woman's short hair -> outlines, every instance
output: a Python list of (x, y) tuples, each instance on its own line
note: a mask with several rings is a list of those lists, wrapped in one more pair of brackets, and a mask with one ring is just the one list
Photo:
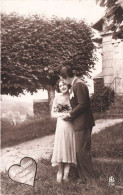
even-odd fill
[(71, 78), (74, 76), (73, 70), (69, 67), (62, 67), (61, 71), (60, 72), (60, 76), (65, 79), (68, 77)]
[(63, 82), (63, 79), (59, 79), (56, 84), (55, 87), (56, 92), (60, 93), (59, 84), (62, 80)]
[[(59, 88), (59, 84), (60, 82), (64, 82), (64, 80), (63, 79), (59, 79), (56, 84), (55, 87), (56, 92), (60, 93), (61, 92)], [(70, 89), (70, 85), (65, 84), (69, 87), (67, 88)]]

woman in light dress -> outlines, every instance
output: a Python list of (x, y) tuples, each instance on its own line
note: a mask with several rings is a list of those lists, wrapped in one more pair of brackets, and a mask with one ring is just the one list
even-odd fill
[(71, 163), (77, 164), (76, 159), (75, 137), (75, 136), (72, 123), (71, 121), (64, 121), (62, 117), (67, 113), (71, 111), (71, 108), (69, 98), (69, 91), (68, 86), (62, 81), (64, 80), (59, 80), (57, 84), (58, 84), (58, 88), (60, 92), (60, 94), (55, 97), (53, 103), (51, 115), (52, 117), (57, 118), (57, 122), (55, 136), (53, 153), (51, 161), (52, 162), (52, 166), (54, 166), (58, 165), (57, 180), (59, 183), (63, 181), (69, 181), (69, 177), (68, 179), (70, 167)]

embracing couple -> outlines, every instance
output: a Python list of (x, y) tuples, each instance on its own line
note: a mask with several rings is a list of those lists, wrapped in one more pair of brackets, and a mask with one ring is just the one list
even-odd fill
[(60, 94), (54, 98), (51, 115), (56, 118), (57, 118), (57, 122), (55, 136), (53, 153), (51, 161), (53, 166), (58, 165), (57, 180), (58, 184), (63, 181), (69, 182), (69, 173), (71, 164), (76, 164), (78, 173), (77, 183), (84, 183), (95, 179), (95, 176), (92, 163), (91, 156), (91, 137), (92, 127), (95, 125), (94, 120), (92, 113), (90, 104), (88, 88), (79, 77), (76, 77), (70, 67), (63, 67), (60, 72), (60, 79), (57, 83), (57, 92), (60, 92)]

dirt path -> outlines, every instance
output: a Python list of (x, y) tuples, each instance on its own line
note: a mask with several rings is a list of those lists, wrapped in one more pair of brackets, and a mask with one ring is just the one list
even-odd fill
[[(34, 158), (37, 161), (42, 158), (47, 159), (49, 159), (52, 153), (54, 140), (54, 135), (51, 135), (47, 136), (30, 141), (11, 147), (5, 148), (1, 150), (2, 157), (1, 158), (1, 171), (7, 171), (10, 166), (14, 164), (19, 164), (21, 159), (27, 156), (30, 157)], [(99, 119), (101, 120), (96, 120), (96, 125), (93, 129), (93, 133), (97, 133), (101, 130), (105, 129), (105, 127), (112, 126), (117, 123), (119, 123), (123, 121), (123, 119)]]

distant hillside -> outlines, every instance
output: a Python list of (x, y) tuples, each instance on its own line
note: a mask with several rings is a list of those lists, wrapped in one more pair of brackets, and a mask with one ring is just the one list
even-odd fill
[(2, 110), (2, 114), (3, 113), (10, 111), (15, 112), (16, 111), (20, 112), (21, 115), (28, 114), (26, 113), (33, 114), (33, 106), (31, 102), (27, 103), (29, 102), (6, 102), (8, 103), (4, 102), (3, 102), (1, 106)]
[(33, 114), (33, 102), (24, 102), (9, 100), (7, 101), (2, 101), (1, 105), (1, 109), (2, 113), (5, 113), (9, 111), (15, 112), (17, 111), (22, 115), (26, 115), (27, 113), (31, 115)]
[(36, 99), (47, 99), (48, 97), (47, 91), (46, 90), (42, 91), (44, 90), (38, 90), (38, 92), (33, 94), (32, 96), (30, 93), (25, 93), (25, 95), (22, 95), (18, 97), (14, 96), (15, 97), (8, 95), (2, 95), (2, 99), (1, 103), (2, 113), (5, 113), (9, 111), (16, 112), (16, 111), (20, 112), (21, 115), (24, 115), (28, 113), (30, 115), (34, 114), (33, 113), (33, 100)]

